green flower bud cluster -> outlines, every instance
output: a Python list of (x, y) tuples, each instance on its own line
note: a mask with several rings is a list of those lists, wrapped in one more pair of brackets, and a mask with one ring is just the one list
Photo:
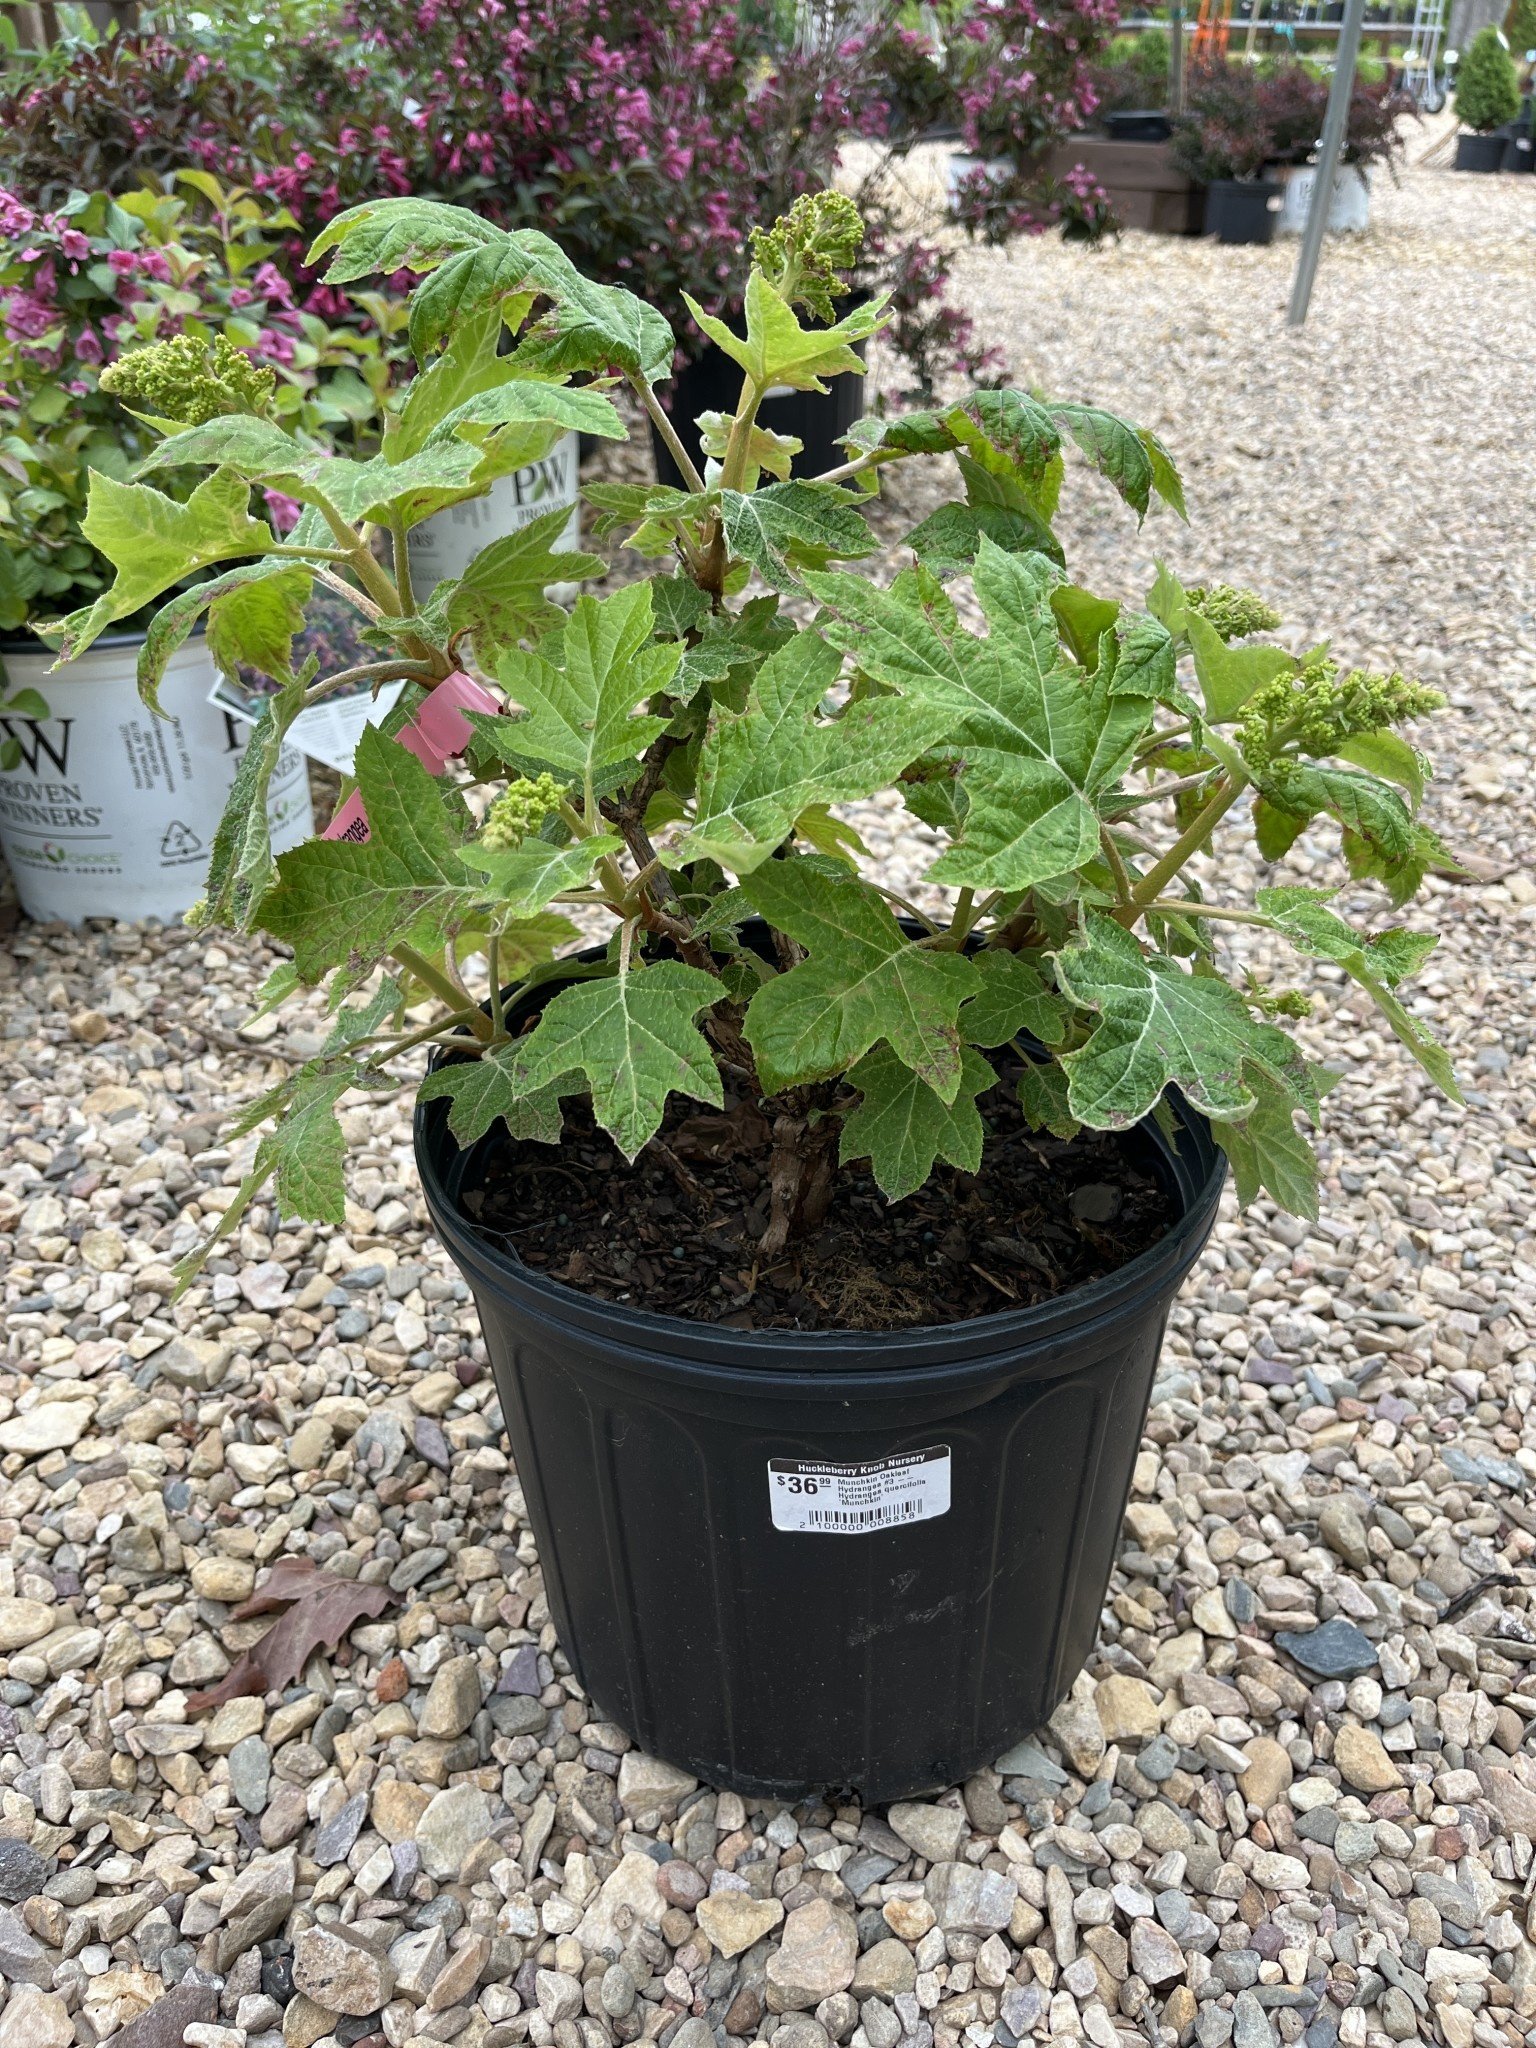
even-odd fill
[(1395, 671), (1388, 675), (1357, 668), (1340, 677), (1338, 664), (1324, 656), (1315, 656), (1293, 675), (1278, 677), (1251, 698), (1238, 738), (1244, 755), (1255, 767), (1267, 765), (1278, 746), (1294, 740), (1303, 754), (1322, 755), (1332, 752), (1342, 740), (1383, 730), (1444, 708), (1445, 699), (1437, 689), (1412, 681)]
[(131, 352), (103, 372), (99, 385), (123, 402), (149, 415), (185, 426), (196, 426), (229, 414), (265, 415), (276, 385), (275, 371), (258, 365), (222, 333), (215, 337), (211, 351), (203, 341), (186, 334)]
[(1287, 990), (1277, 994), (1253, 993), (1250, 998), (1265, 1015), (1296, 1020), (1308, 1018), (1313, 1014), (1314, 1006), (1312, 998), (1301, 990)]
[(535, 779), (521, 778), (512, 782), (490, 807), (482, 837), (485, 845), (493, 849), (510, 850), (520, 846), (527, 837), (538, 832), (547, 817), (558, 809), (565, 793), (561, 785), (545, 771)]
[(853, 201), (834, 191), (801, 194), (789, 212), (768, 229), (754, 228), (750, 236), (752, 262), (788, 303), (804, 305), (814, 317), (830, 323), (836, 318), (833, 300), (847, 288), (844, 273), (856, 260), (864, 240), (864, 227)]
[(1209, 585), (1198, 585), (1187, 589), (1184, 594), (1187, 608), (1205, 618), (1223, 641), (1227, 642), (1278, 628), (1282, 616), (1255, 593), (1224, 584)]

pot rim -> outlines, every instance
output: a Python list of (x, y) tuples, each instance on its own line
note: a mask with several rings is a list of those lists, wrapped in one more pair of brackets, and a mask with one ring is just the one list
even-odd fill
[[(1172, 1144), (1150, 1116), (1133, 1128), (1152, 1144), (1165, 1179), (1182, 1209), (1158, 1242), (1108, 1275), (1028, 1307), (890, 1331), (772, 1329), (749, 1331), (604, 1300), (534, 1270), (477, 1230), (460, 1207), (459, 1187), (470, 1162), (489, 1144), (501, 1143), (496, 1126), (466, 1148), (458, 1146), (446, 1128), (450, 1105), (446, 1098), (414, 1104), (412, 1147), (434, 1230), (456, 1264), (560, 1325), (637, 1355), (643, 1347), (650, 1366), (686, 1372), (685, 1361), (822, 1377), (831, 1371), (856, 1376), (923, 1367), (973, 1372), (984, 1357), (1047, 1347), (1059, 1334), (1117, 1321), (1183, 1278), (1215, 1222), (1226, 1177), (1226, 1157), (1211, 1135), (1209, 1123), (1175, 1088), (1169, 1098), (1185, 1148)], [(603, 948), (588, 948), (570, 958), (602, 957)], [(559, 983), (543, 983), (538, 993), (547, 996)]]

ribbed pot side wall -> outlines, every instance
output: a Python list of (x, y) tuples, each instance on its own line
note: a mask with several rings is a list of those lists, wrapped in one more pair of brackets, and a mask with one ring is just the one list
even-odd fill
[[(435, 1228), (474, 1292), (559, 1638), (586, 1693), (648, 1752), (741, 1794), (791, 1798), (815, 1786), (853, 1786), (874, 1803), (961, 1780), (1046, 1720), (1086, 1660), (1094, 1640), (1169, 1309), (1213, 1224), (1225, 1169), (1203, 1120), (1183, 1109), (1177, 1150), (1149, 1124), (1141, 1135), (1184, 1213), (1160, 1244), (1112, 1276), (1041, 1307), (944, 1327), (887, 1333), (750, 1333), (682, 1321), (599, 1301), (530, 1271), (466, 1223), (456, 1192), (474, 1178), (475, 1152), (457, 1152), (440, 1101), (417, 1110), (416, 1148)], [(949, 1475), (948, 1510), (852, 1535), (775, 1526), (770, 1459), (861, 1465), (926, 1450)]]

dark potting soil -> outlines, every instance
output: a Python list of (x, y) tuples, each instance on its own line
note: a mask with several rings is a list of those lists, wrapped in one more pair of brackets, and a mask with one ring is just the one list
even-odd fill
[(888, 1204), (863, 1163), (838, 1170), (830, 1209), (821, 1224), (769, 1263), (756, 1249), (769, 1215), (770, 1125), (750, 1102), (711, 1112), (674, 1095), (660, 1135), (671, 1161), (653, 1143), (628, 1165), (582, 1104), (568, 1104), (560, 1147), (502, 1139), (483, 1148), (480, 1175), (460, 1193), (468, 1218), (529, 1268), (607, 1301), (738, 1329), (875, 1330), (946, 1324), (1039, 1303), (1111, 1273), (1156, 1243), (1178, 1218), (1176, 1200), (1157, 1178), (1146, 1143), (1130, 1134), (1084, 1132), (1069, 1142), (1029, 1131), (1007, 1079), (978, 1100), (989, 1134), (978, 1176), (941, 1165), (918, 1193)]

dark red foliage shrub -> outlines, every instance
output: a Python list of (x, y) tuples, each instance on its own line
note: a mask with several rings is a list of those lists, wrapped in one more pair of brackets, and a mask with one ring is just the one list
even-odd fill
[[(227, 72), (209, 52), (149, 33), (121, 32), (100, 43), (72, 46), (66, 67), (53, 66), (7, 90), (0, 78), (0, 183), (45, 211), (62, 205), (74, 190), (124, 192), (141, 187), (146, 175), (153, 178), (224, 155), (236, 138), (252, 138), (275, 122), (278, 110), (261, 84)], [(232, 182), (250, 184), (243, 167)]]

